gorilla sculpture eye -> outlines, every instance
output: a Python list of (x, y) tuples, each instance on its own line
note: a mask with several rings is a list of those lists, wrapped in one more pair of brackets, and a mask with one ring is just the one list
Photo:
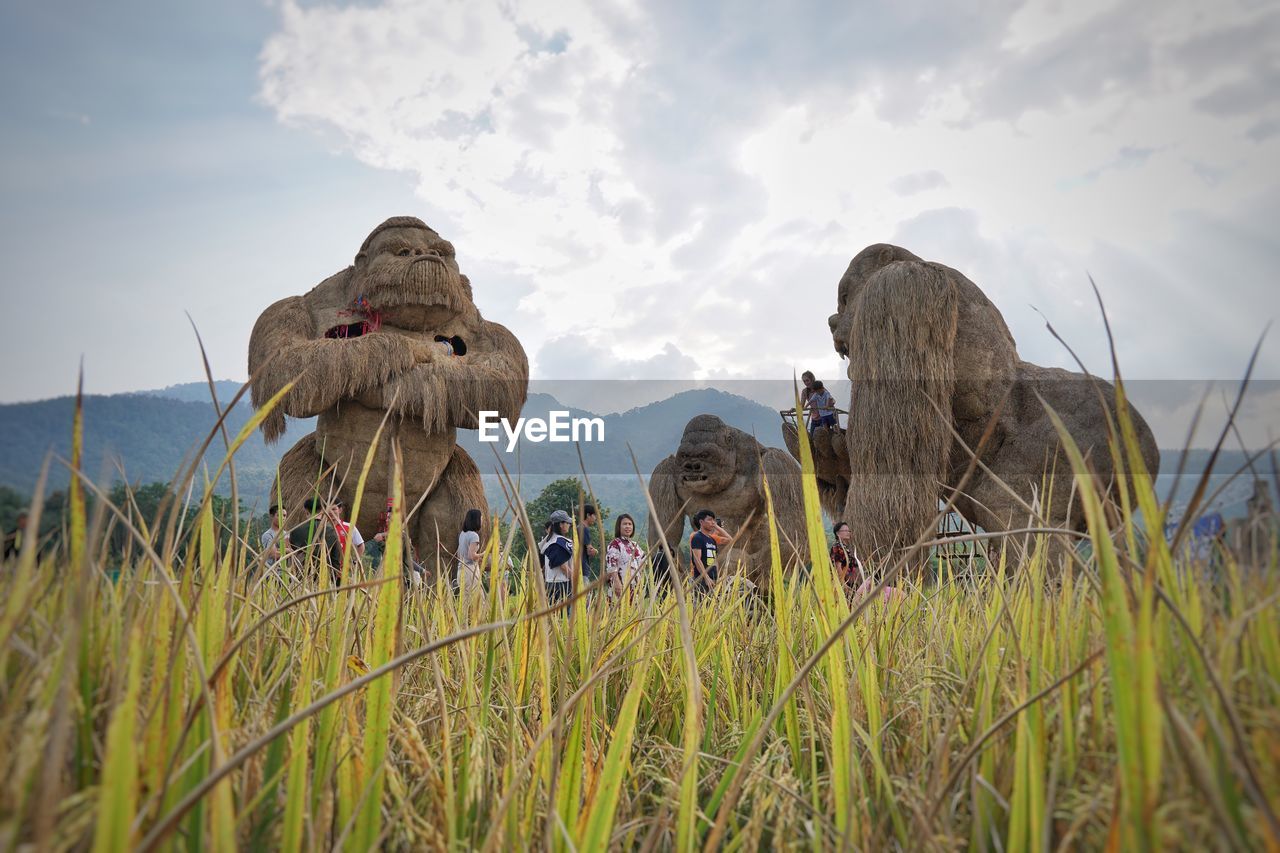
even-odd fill
[(396, 252), (397, 256), (406, 257), (411, 254), (411, 250), (408, 247), (400, 249)]

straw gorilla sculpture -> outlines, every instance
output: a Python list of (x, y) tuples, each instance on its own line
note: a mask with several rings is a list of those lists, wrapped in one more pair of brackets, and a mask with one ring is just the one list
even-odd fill
[[(828, 318), (836, 351), (849, 359), (848, 375), (853, 384), (847, 432), (817, 431), (815, 462), (825, 509), (851, 525), (855, 542), (862, 554), (884, 556), (893, 549), (911, 544), (930, 525), (939, 499), (951, 496), (972, 459), (966, 447), (977, 450), (992, 418), (999, 412), (979, 458), (981, 463), (954, 504), (958, 512), (970, 522), (992, 532), (1022, 527), (1030, 515), (1020, 502), (1038, 496), (1050, 525), (1084, 529), (1084, 516), (1078, 501), (1071, 501), (1072, 472), (1039, 396), (1055, 410), (1092, 464), (1102, 486), (1114, 486), (1114, 472), (1107, 446), (1106, 418), (1098, 395), (1110, 412), (1116, 411), (1113, 385), (1062, 369), (1041, 367), (1021, 360), (1001, 313), (969, 279), (951, 268), (924, 261), (900, 247), (878, 243), (855, 255), (839, 284), (837, 313)], [(1153, 436), (1139, 413), (1130, 405), (1146, 466), (1154, 477), (1160, 458)], [(1042, 478), (1053, 471), (1052, 491), (1041, 493)], [(997, 478), (1007, 484), (1018, 497), (999, 485)]]
[[(762, 478), (767, 476), (779, 533), (783, 564), (807, 561), (809, 553), (805, 530), (800, 467), (782, 450), (763, 446), (749, 434), (730, 426), (712, 414), (697, 415), (687, 423), (677, 452), (658, 463), (650, 479), (650, 491), (658, 517), (665, 521), (665, 539), (673, 549), (678, 548), (686, 520), (692, 525), (692, 518), (700, 509), (709, 509), (719, 517), (734, 540), (719, 556), (722, 577), (735, 573), (740, 562), (742, 573), (760, 589), (767, 588), (771, 563), (766, 506)], [(658, 522), (650, 515), (648, 540), (651, 551), (660, 545)]]
[(323, 498), (332, 491), (351, 504), (368, 449), (386, 413), (391, 412), (369, 474), (357, 527), (377, 531), (390, 489), (392, 443), (400, 445), (407, 510), (426, 497), (407, 527), (421, 560), (433, 567), (439, 541), (451, 554), (464, 512), (487, 506), (477, 465), (456, 445), (457, 428), (477, 428), (477, 412), (488, 409), (514, 421), (523, 405), (528, 387), (528, 360), (519, 342), (504, 326), (484, 320), (474, 304), (470, 282), (459, 270), (453, 246), (416, 217), (393, 217), (373, 230), (360, 248), (353, 265), (321, 282), (304, 296), (288, 297), (268, 307), (256, 322), (250, 339), (248, 363), (254, 407), (261, 406), (293, 379), (298, 382), (260, 426), (269, 443), (285, 432), (285, 416), (318, 417), (315, 432), (302, 438), (281, 460), (279, 486), (284, 507), (293, 511), (317, 490)]

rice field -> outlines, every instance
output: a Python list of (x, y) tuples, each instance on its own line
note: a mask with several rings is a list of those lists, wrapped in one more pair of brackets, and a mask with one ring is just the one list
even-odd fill
[[(927, 559), (929, 542), (879, 571), (902, 595), (849, 599), (823, 558), (802, 576), (775, 560), (767, 599), (726, 585), (704, 599), (653, 587), (615, 605), (589, 587), (567, 608), (549, 610), (531, 566), (510, 590), (504, 575), (510, 540), (485, 543), (491, 594), (462, 602), (445, 587), (405, 588), (398, 567), (368, 578), (345, 559), (337, 585), (321, 570), (312, 582), (261, 570), (242, 530), (217, 523), (206, 494), (190, 530), (98, 502), (86, 513), (87, 479), (73, 481), (63, 550), (40, 560), (30, 547), (4, 569), (0, 633), (0, 848), (17, 849), (755, 850), (760, 849), (1280, 849), (1280, 572), (1238, 566), (1226, 554), (1208, 564), (1166, 544), (1149, 477), (1129, 469), (1135, 501), (1106, 505), (1084, 478), (1078, 492), (1090, 516), (1089, 548), (1066, 557), (1046, 533), (979, 541), (989, 562), (978, 572), (942, 559), (937, 576), (917, 581), (910, 568)], [(128, 529), (133, 544), (118, 575), (104, 571), (103, 544), (114, 527)], [(824, 537), (811, 475), (805, 492), (812, 543)], [(1112, 451), (1132, 460), (1121, 436)]]

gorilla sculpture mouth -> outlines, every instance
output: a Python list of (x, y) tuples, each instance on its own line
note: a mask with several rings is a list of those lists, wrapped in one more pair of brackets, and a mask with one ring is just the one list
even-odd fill
[(718, 448), (712, 448), (682, 452), (678, 451), (679, 477), (684, 484), (692, 488), (704, 488), (717, 485), (726, 464), (732, 464)]
[(386, 323), (413, 331), (445, 333), (444, 326), (451, 320), (463, 314), (473, 303), (463, 277), (447, 265), (443, 259), (435, 255), (424, 255), (408, 259), (388, 259), (372, 277), (367, 294), (367, 309), (382, 314)]

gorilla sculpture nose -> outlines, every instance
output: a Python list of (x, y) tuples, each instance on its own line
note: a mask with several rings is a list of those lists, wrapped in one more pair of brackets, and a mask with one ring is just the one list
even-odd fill
[(829, 315), (828, 324), (833, 335), (836, 331), (839, 323), (840, 315), (838, 314)]

